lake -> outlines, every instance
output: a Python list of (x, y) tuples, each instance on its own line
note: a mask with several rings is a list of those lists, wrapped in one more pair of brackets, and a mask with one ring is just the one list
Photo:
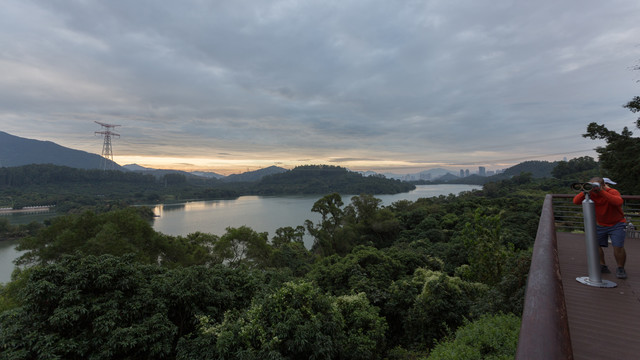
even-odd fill
[[(247, 226), (258, 232), (267, 232), (270, 238), (274, 235), (277, 228), (289, 226), (294, 227), (304, 224), (307, 219), (317, 222), (321, 218), (320, 214), (310, 211), (314, 203), (323, 196), (317, 195), (306, 195), (302, 196), (243, 196), (233, 200), (198, 201), (176, 204), (166, 204), (154, 206), (153, 210), (157, 217), (153, 226), (156, 231), (171, 235), (186, 235), (197, 231), (214, 234), (219, 236), (225, 233), (227, 227), (234, 227)], [(403, 200), (415, 201), (420, 198), (452, 194), (457, 194), (463, 191), (482, 188), (479, 186), (453, 184), (451, 185), (419, 185), (415, 190), (405, 193), (389, 195), (376, 195), (382, 202), (383, 206), (391, 205), (394, 201)], [(342, 195), (342, 199), (345, 205), (350, 204), (352, 195)], [(311, 239), (305, 239), (306, 248), (311, 248)]]
[[(151, 206), (156, 216), (152, 227), (157, 231), (169, 235), (182, 236), (199, 231), (214, 234), (219, 236), (225, 233), (227, 227), (234, 227), (247, 226), (258, 232), (267, 232), (270, 238), (275, 235), (275, 229), (288, 226), (295, 227), (301, 225), (308, 219), (316, 222), (320, 219), (320, 215), (311, 211), (313, 204), (323, 196), (317, 195), (307, 196), (244, 196), (231, 200), (196, 201), (176, 204), (163, 204)], [(419, 185), (415, 190), (404, 193), (389, 195), (376, 195), (375, 197), (381, 199), (383, 206), (391, 205), (394, 201), (405, 200), (413, 201), (422, 198), (453, 194), (482, 188), (475, 185), (444, 184), (442, 185)], [(14, 248), (17, 242), (0, 242), (0, 282), (8, 282), (14, 266), (12, 260), (20, 255)], [(341, 195), (345, 205), (350, 204), (352, 195)], [(17, 217), (13, 217), (9, 220), (13, 223), (19, 223), (30, 222)], [(310, 248), (313, 240), (308, 236), (305, 240), (305, 247)]]

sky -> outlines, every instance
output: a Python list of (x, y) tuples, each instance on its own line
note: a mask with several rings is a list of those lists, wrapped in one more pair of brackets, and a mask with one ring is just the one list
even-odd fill
[(146, 167), (212, 171), (226, 175), (275, 165), (288, 168), (306, 164), (325, 164), (381, 172), (410, 173), (434, 167), (502, 169), (527, 160), (558, 160), (597, 155), (593, 149), (603, 143), (581, 137), (590, 122), (604, 124), (611, 130), (620, 131), (626, 126), (633, 130), (636, 116), (622, 106), (640, 93), (640, 48), (640, 1), (629, 0), (535, 1), (383, 0), (231, 0), (109, 0), (3, 0), (0, 23), (0, 130), (17, 136), (52, 141), (63, 146), (100, 154), (103, 146), (102, 129), (95, 121), (116, 125), (112, 139), (113, 159), (121, 165), (136, 163)]

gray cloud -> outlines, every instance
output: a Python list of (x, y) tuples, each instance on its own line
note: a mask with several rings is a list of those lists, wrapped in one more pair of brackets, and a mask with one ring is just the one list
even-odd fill
[(4, 130), (21, 136), (44, 138), (90, 151), (99, 148), (91, 137), (95, 120), (122, 125), (122, 137), (113, 149), (131, 155), (220, 157), (274, 159), (287, 163), (283, 157), (317, 159), (371, 159), (427, 162), (483, 162), (568, 153), (597, 146), (580, 136), (592, 120), (617, 129), (633, 125), (633, 116), (620, 106), (637, 94), (636, 74), (629, 70), (640, 58), (638, 39), (640, 3), (618, 0), (605, 3), (589, 0), (576, 4), (546, 0), (528, 3), (435, 1), (413, 2), (365, 1), (151, 1), (67, 2), (8, 0), (0, 17), (0, 70), (7, 75), (0, 79), (0, 120)]

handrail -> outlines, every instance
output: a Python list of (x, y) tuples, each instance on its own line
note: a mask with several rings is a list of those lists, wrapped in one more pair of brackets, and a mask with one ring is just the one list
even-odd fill
[(541, 214), (532, 256), (525, 297), (525, 301), (516, 356), (516, 360), (531, 359), (573, 359), (573, 353), (571, 343), (564, 293), (561, 279), (557, 248), (557, 242), (552, 201), (554, 195), (548, 194), (545, 198)]
[[(528, 277), (524, 308), (516, 356), (516, 360), (533, 359), (573, 359), (573, 353), (569, 331), (568, 320), (558, 257), (555, 218), (553, 208), (553, 198), (565, 199), (573, 198), (576, 194), (548, 194), (545, 198), (543, 205), (533, 251), (530, 270)], [(640, 201), (640, 195), (621, 195), (625, 202), (625, 206), (629, 211), (629, 202)], [(627, 214), (638, 218), (638, 212)], [(627, 237), (638, 237), (632, 236), (627, 232)]]

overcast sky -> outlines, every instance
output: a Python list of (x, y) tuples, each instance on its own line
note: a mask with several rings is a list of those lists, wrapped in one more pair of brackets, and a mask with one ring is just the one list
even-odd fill
[(612, 130), (633, 127), (636, 116), (621, 106), (640, 93), (640, 72), (631, 69), (640, 64), (640, 1), (631, 0), (532, 1), (458, 0), (416, 1), (309, 0), (305, 1), (225, 0), (139, 1), (4, 0), (0, 14), (0, 130), (22, 137), (53, 141), (61, 145), (96, 153), (102, 152), (101, 127), (93, 121), (121, 125), (113, 130), (122, 136), (112, 139), (114, 160), (122, 165), (132, 163), (160, 168), (206, 169), (224, 174), (275, 165), (290, 167), (302, 164), (334, 164), (357, 170), (407, 172), (434, 167), (472, 168), (502, 168), (526, 160), (551, 160), (588, 155), (597, 157), (592, 149), (602, 143), (581, 137), (590, 122), (603, 123)]

